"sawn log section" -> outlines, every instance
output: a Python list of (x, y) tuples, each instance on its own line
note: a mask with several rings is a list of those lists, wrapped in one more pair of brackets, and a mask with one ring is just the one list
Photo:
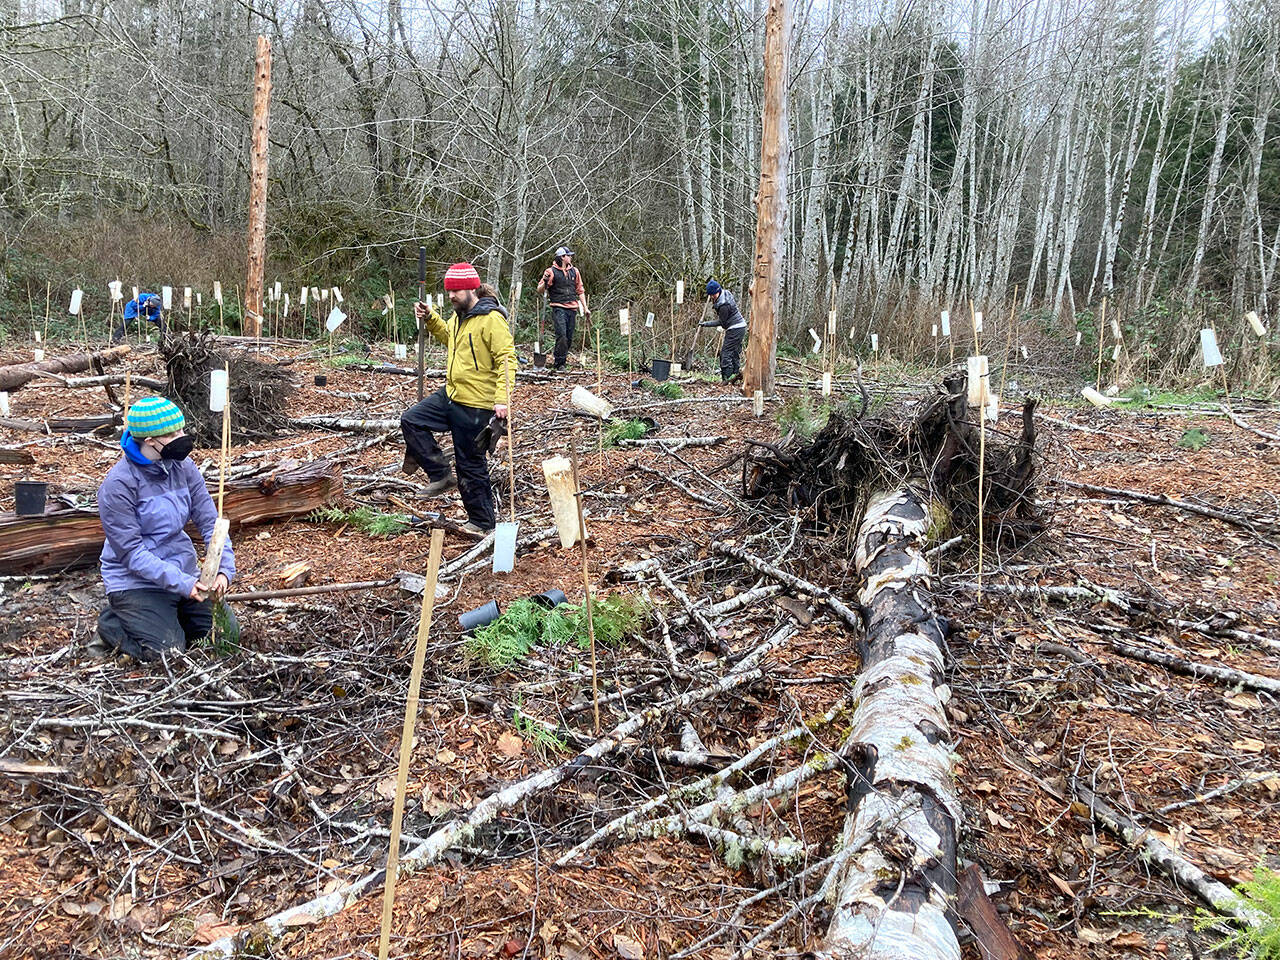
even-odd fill
[[(11, 512), (0, 512), (0, 574), (8, 575), (53, 572), (97, 563), (105, 537), (96, 509), (61, 508), (52, 505), (43, 517), (17, 517)], [(233, 530), (240, 526), (293, 517), (311, 512), (340, 494), (342, 490), (341, 476), (336, 461), (318, 460), (290, 469), (227, 481), (225, 511)], [(199, 534), (189, 527), (194, 538), (199, 540)]]

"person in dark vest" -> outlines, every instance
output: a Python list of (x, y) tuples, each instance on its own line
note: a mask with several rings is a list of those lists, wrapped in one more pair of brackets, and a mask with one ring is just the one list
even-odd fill
[[(424, 491), (428, 496), (439, 496), (458, 486), (469, 519), (463, 528), (472, 533), (487, 533), (496, 527), (492, 490), (486, 457), (488, 450), (481, 436), (488, 426), (491, 434), (497, 427), (494, 418), (505, 421), (517, 366), (513, 342), (508, 326), (507, 311), (498, 303), (496, 290), (482, 283), (476, 269), (469, 262), (450, 265), (443, 281), (455, 314), (447, 323), (428, 303), (415, 303), (415, 315), (429, 333), (446, 347), (446, 385), (405, 411), (400, 421), (406, 449), (403, 466), (405, 474), (424, 468), (430, 480)], [(433, 432), (451, 432), (458, 479)], [(505, 437), (505, 423), (498, 434)]]
[(577, 314), (580, 304), (584, 317), (590, 318), (584, 286), (580, 271), (572, 263), (573, 251), (564, 246), (557, 248), (553, 263), (544, 273), (537, 288), (538, 293), (546, 293), (552, 313), (555, 334), (554, 357), (554, 370), (561, 370), (565, 367), (575, 331)]
[(126, 303), (123, 309), (122, 321), (113, 333), (111, 339), (113, 344), (125, 338), (129, 323), (144, 319), (158, 327), (159, 336), (163, 339), (165, 332), (165, 326), (162, 308), (162, 300), (159, 295), (143, 291)]
[(719, 357), (722, 381), (727, 383), (741, 379), (740, 358), (743, 341), (747, 330), (747, 323), (733, 295), (712, 278), (706, 285), (706, 294), (711, 302), (716, 318), (700, 323), (705, 327), (724, 327), (725, 334)]

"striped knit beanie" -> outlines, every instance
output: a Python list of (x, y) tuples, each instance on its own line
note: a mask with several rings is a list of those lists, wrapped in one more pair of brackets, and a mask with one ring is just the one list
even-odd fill
[(478, 288), (481, 282), (478, 272), (474, 266), (469, 263), (464, 262), (452, 264), (445, 273), (444, 286), (447, 291), (472, 290)]
[(139, 439), (169, 435), (184, 427), (185, 419), (180, 409), (171, 401), (162, 397), (153, 396), (142, 399), (134, 403), (129, 409), (126, 420), (126, 429), (135, 438)]

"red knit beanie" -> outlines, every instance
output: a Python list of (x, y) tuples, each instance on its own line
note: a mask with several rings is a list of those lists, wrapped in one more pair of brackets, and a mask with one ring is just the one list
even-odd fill
[(453, 264), (446, 272), (444, 280), (445, 291), (471, 290), (476, 289), (480, 286), (481, 282), (478, 272), (471, 263), (462, 262)]

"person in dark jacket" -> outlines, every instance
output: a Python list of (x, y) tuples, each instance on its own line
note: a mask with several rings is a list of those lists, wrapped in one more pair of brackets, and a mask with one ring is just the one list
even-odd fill
[(587, 309), (585, 289), (580, 271), (572, 263), (573, 251), (564, 246), (557, 248), (553, 262), (544, 273), (537, 287), (538, 294), (545, 292), (552, 315), (555, 334), (554, 357), (554, 369), (561, 370), (565, 367), (574, 336), (577, 315), (580, 305), (584, 316), (589, 319), (591, 312)]
[[(458, 485), (469, 520), (463, 527), (472, 533), (487, 533), (496, 527), (492, 491), (486, 458), (487, 449), (478, 438), (494, 418), (506, 419), (517, 363), (506, 311), (497, 301), (496, 290), (482, 285), (477, 270), (469, 263), (456, 263), (446, 271), (444, 285), (454, 309), (454, 316), (447, 324), (433, 308), (421, 302), (415, 304), (415, 314), (426, 330), (447, 349), (445, 386), (405, 411), (400, 421), (406, 448), (403, 469), (406, 474), (423, 467), (431, 481), (424, 490), (428, 496), (440, 495)], [(451, 432), (457, 471), (457, 480), (433, 432)]]
[(98, 491), (98, 506), (105, 539), (101, 554), (101, 569), (109, 607), (101, 612), (98, 623), (99, 653), (105, 647), (144, 661), (157, 659), (168, 650), (185, 650), (188, 644), (210, 634), (213, 624), (213, 600), (219, 601), (235, 574), (235, 560), (228, 540), (214, 584), (199, 583), (196, 548), (184, 528), (193, 523), (207, 544), (212, 536), (218, 513), (198, 468), (188, 458), (194, 443), (184, 432), (185, 417), (176, 405), (163, 397), (148, 397), (131, 405), (120, 445), (125, 455), (108, 472)]
[(131, 322), (143, 319), (158, 326), (158, 335), (163, 338), (165, 330), (161, 296), (143, 291), (125, 304), (121, 323), (112, 334), (112, 342), (118, 342), (124, 338), (128, 327)]
[(716, 318), (700, 323), (704, 327), (723, 327), (725, 331), (723, 343), (719, 354), (722, 382), (726, 383), (740, 379), (740, 355), (747, 328), (747, 324), (733, 295), (712, 278), (706, 285), (706, 295), (710, 300)]

